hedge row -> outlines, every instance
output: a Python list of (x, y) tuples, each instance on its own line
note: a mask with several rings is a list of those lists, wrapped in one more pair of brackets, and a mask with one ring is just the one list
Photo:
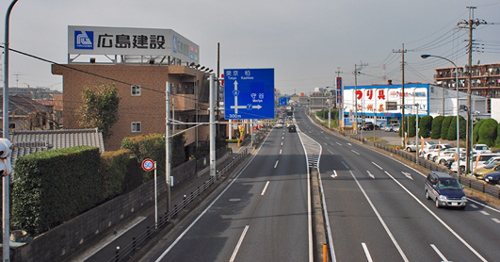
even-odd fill
[(12, 228), (24, 229), (33, 234), (38, 234), (46, 231), (60, 224), (93, 207), (102, 201), (102, 186), (103, 179), (99, 173), (99, 169), (101, 165), (99, 147), (72, 147), (36, 153), (21, 157), (16, 161), (14, 178), (16, 181), (13, 186), (12, 199)]
[[(432, 116), (425, 116), (420, 118), (419, 119), (419, 137), (422, 137), (426, 138), (430, 136), (433, 139), (457, 140), (457, 120), (456, 116), (438, 116), (433, 119)], [(473, 144), (486, 144), (490, 147), (500, 147), (500, 128), (499, 124), (496, 120), (489, 118), (491, 119), (481, 119), (473, 126)], [(405, 129), (408, 129), (408, 123), (409, 125), (409, 130), (407, 130), (409, 137), (414, 137), (416, 132), (415, 128), (416, 120), (416, 116), (414, 115), (409, 118), (405, 116)], [(467, 127), (466, 119), (459, 115), (459, 127), (460, 133), (459, 135), (460, 139), (466, 139)], [(401, 135), (401, 125), (399, 135)]]

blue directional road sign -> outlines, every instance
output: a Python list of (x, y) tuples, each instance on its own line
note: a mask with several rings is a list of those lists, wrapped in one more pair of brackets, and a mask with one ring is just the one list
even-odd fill
[(274, 92), (274, 69), (224, 69), (224, 78), (225, 84), (224, 89), (225, 119), (272, 119), (275, 117)]
[(287, 105), (288, 97), (280, 97), (279, 100), (279, 105), (281, 106), (285, 106)]

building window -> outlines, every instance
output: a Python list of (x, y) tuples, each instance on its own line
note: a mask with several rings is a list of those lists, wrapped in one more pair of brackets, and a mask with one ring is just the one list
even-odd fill
[(134, 96), (141, 96), (141, 86), (139, 85), (132, 85), (131, 88), (131, 95)]
[(134, 133), (140, 133), (141, 131), (141, 122), (132, 122), (131, 127), (131, 132)]
[(14, 123), (9, 123), (9, 129), (15, 129), (16, 128), (16, 124)]

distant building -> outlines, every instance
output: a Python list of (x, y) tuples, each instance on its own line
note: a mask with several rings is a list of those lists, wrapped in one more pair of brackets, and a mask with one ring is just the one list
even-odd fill
[[(472, 66), (472, 76), (471, 93), (474, 95), (482, 96), (487, 98), (487, 112), (491, 112), (491, 105), (489, 100), (492, 98), (500, 98), (500, 63), (496, 63), (494, 64), (480, 64)], [(455, 67), (435, 68), (436, 73), (434, 76), (435, 84), (438, 86), (450, 89), (455, 89), (455, 84), (456, 76)], [(467, 77), (464, 73), (464, 67), (458, 67), (458, 71), (459, 91), (466, 92), (468, 88), (467, 81)]]

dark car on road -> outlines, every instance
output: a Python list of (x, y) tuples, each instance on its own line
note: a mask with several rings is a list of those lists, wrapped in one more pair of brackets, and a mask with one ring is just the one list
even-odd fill
[(445, 172), (431, 171), (428, 175), (425, 184), (425, 195), (426, 199), (431, 199), (434, 201), (437, 208), (446, 206), (451, 207), (459, 207), (460, 209), (464, 209), (467, 203), (467, 199), (465, 194), (462, 189), (462, 187), (459, 183), (457, 179), (451, 176)]
[(296, 132), (296, 126), (292, 124), (291, 126), (290, 124), (288, 128), (289, 132)]

